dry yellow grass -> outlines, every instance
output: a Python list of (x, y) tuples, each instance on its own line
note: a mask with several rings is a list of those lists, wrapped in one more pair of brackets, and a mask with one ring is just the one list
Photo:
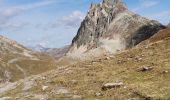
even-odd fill
[[(17, 81), (22, 84), (10, 91), (5, 92), (0, 96), (5, 96), (14, 98), (17, 97), (32, 100), (34, 100), (36, 94), (48, 95), (49, 100), (68, 100), (72, 99), (76, 95), (80, 96), (79, 99), (86, 100), (94, 100), (96, 99), (105, 100), (153, 100), (159, 99), (161, 100), (166, 100), (170, 99), (170, 58), (170, 38), (164, 38), (164, 39), (151, 44), (145, 45), (141, 45), (132, 49), (124, 51), (108, 59), (104, 57), (100, 59), (92, 61), (87, 61), (76, 63), (76, 64), (64, 67), (59, 67), (53, 71), (49, 72), (36, 76), (32, 76), (27, 80), (34, 81), (37, 85), (32, 87), (26, 91), (22, 90), (24, 85), (24, 81)], [(103, 84), (111, 82), (115, 82), (118, 81), (122, 81), (125, 85), (121, 87), (104, 91), (101, 89)], [(53, 92), (56, 87), (64, 87), (70, 92), (65, 94), (57, 94)], [(138, 70), (144, 66), (148, 66), (148, 65), (154, 68), (149, 71), (143, 72)], [(49, 87), (44, 91), (42, 89), (43, 84)], [(100, 96), (96, 96), (97, 93), (100, 93)], [(25, 93), (28, 93), (26, 98)], [(45, 76), (45, 79), (41, 78)], [(60, 65), (62, 65), (63, 61)]]
[[(5, 81), (7, 77), (7, 75), (5, 75), (5, 72), (8, 72), (9, 74), (9, 81), (12, 82), (16, 81), (20, 79), (22, 79), (31, 75), (34, 75), (42, 73), (53, 69), (56, 68), (56, 64), (54, 59), (46, 55), (37, 54), (35, 55), (36, 59), (35, 60), (32, 58), (26, 57), (21, 55), (8, 53), (8, 54), (1, 55), (0, 70), (1, 68), (0, 73), (0, 79), (2, 80), (1, 82)], [(14, 60), (11, 64), (10, 61), (11, 61)], [(16, 62), (15, 60), (16, 58)], [(21, 68), (18, 68), (19, 67)]]

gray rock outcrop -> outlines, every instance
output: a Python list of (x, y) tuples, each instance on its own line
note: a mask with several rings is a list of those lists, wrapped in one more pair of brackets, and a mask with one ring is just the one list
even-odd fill
[(153, 20), (150, 20), (143, 17), (128, 10), (127, 6), (121, 1), (123, 0), (103, 0), (103, 2), (99, 4), (91, 4), (90, 10), (89, 11), (87, 15), (81, 24), (77, 34), (74, 38), (70, 49), (68, 55), (87, 53), (87, 52), (95, 49), (99, 49), (99, 48), (106, 51), (114, 53), (115, 52), (126, 48), (130, 48), (136, 45), (142, 41), (149, 38), (161, 29), (165, 27), (158, 22)]

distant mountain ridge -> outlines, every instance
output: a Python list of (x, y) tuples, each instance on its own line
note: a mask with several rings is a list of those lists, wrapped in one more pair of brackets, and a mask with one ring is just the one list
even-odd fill
[(44, 53), (51, 56), (51, 57), (55, 57), (53, 58), (58, 59), (64, 56), (65, 56), (68, 51), (70, 47), (70, 45), (67, 45), (63, 47), (59, 48), (47, 48), (40, 45), (38, 45), (34, 47), (28, 47), (30, 48), (36, 52), (39, 52)]
[(47, 50), (51, 48), (47, 48), (41, 45), (37, 45), (35, 46), (29, 46), (28, 48), (32, 49), (33, 51), (42, 52), (46, 51)]
[(57, 59), (61, 58), (61, 57), (65, 56), (68, 51), (70, 47), (70, 45), (66, 45), (66, 46), (59, 48), (50, 48), (45, 50), (44, 53), (45, 53)]
[(74, 38), (72, 42), (72, 44), (69, 51), (67, 55), (71, 57), (80, 57), (80, 58), (84, 57), (79, 55), (95, 56), (99, 54), (110, 52), (108, 53), (115, 53), (115, 52), (123, 49), (132, 47), (136, 45), (142, 41), (149, 38), (149, 37), (153, 35), (161, 29), (166, 27), (159, 23), (159, 22), (142, 17), (128, 10), (127, 6), (124, 4), (122, 0), (103, 0), (103, 2), (99, 4), (92, 4), (89, 11), (87, 15), (81, 24), (76, 36)]
[(170, 27), (170, 23), (169, 22), (168, 27)]

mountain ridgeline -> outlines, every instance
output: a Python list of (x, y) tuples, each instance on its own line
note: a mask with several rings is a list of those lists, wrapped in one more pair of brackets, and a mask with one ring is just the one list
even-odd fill
[(127, 48), (130, 48), (138, 44), (142, 41), (147, 39), (153, 35), (161, 29), (165, 27), (158, 22), (153, 20), (150, 20), (132, 12), (128, 10), (127, 6), (121, 1), (123, 0), (103, 0), (103, 2), (99, 4), (91, 4), (90, 10), (89, 11), (87, 15), (81, 24), (77, 34), (74, 38), (70, 49), (68, 55), (75, 56), (91, 52), (94, 54), (98, 51), (103, 51), (103, 50), (107, 52), (114, 53), (117, 51)]
[(23, 46), (15, 41), (12, 40), (0, 35), (0, 84), (3, 83), (9, 82), (13, 82), (20, 79), (27, 77), (31, 75), (39, 74), (48, 70), (54, 69), (56, 65), (55, 64), (53, 58), (52, 58), (47, 55), (39, 53), (35, 53), (35, 52)]
[[(100, 100), (155, 100), (170, 100), (170, 46), (170, 25), (164, 26), (156, 21), (147, 19), (128, 10), (127, 6), (120, 0), (103, 0), (103, 2), (99, 4), (92, 4), (87, 15), (81, 24), (77, 34), (73, 39), (72, 44), (59, 49), (55, 48), (45, 48), (40, 45), (36, 48), (32, 48), (40, 52), (36, 52), (27, 48), (16, 42), (0, 35), (0, 100)], [(98, 57), (94, 59), (89, 59), (89, 57)]]

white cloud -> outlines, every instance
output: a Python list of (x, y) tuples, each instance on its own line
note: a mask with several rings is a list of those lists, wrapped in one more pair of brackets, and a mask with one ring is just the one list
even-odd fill
[(144, 9), (153, 7), (159, 4), (159, 2), (158, 1), (150, 0), (139, 0), (139, 2), (140, 6), (133, 9), (134, 12), (136, 12)]
[(70, 27), (68, 28), (72, 27), (75, 28), (73, 27), (78, 27), (82, 21), (84, 19), (85, 15), (83, 12), (79, 11), (73, 11), (70, 15), (62, 17), (61, 19), (56, 21), (56, 23), (52, 23), (50, 27), (53, 28), (57, 28), (55, 27), (61, 26)]
[(9, 30), (7, 31), (17, 31), (26, 26), (30, 24), (27, 22), (8, 22), (4, 24), (0, 24), (0, 30), (7, 29)]
[(27, 4), (21, 5), (10, 7), (0, 7), (1, 8), (0, 13), (0, 29), (7, 28), (11, 29), (15, 29), (24, 26), (22, 25), (26, 25), (24, 21), (24, 23), (20, 22), (21, 23), (17, 22), (19, 23), (13, 23), (9, 20), (16, 16), (28, 11), (38, 8), (46, 6), (51, 4), (55, 1), (43, 1), (41, 2), (31, 4)]
[(151, 0), (140, 0), (140, 2), (142, 6), (147, 8), (151, 7), (156, 6), (159, 2)]

